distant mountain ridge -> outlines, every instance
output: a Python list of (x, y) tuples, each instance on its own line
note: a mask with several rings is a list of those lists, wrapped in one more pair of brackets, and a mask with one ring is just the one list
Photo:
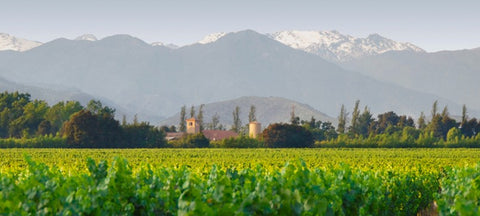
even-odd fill
[[(65, 87), (57, 86), (42, 86), (28, 85), (12, 82), (0, 77), (0, 92), (15, 92), (26, 93), (30, 94), (32, 100), (42, 100), (46, 102), (51, 106), (59, 102), (64, 101), (79, 101), (83, 106), (87, 105), (90, 100), (99, 100), (106, 106), (116, 109), (116, 117), (119, 121), (123, 115), (127, 115), (127, 120), (132, 121), (135, 113), (131, 113), (130, 111), (110, 100), (106, 98), (101, 98), (91, 95), (85, 93), (79, 90)], [(152, 122), (157, 123), (162, 119), (157, 116), (148, 116)]]
[(89, 100), (94, 99), (94, 97), (77, 90), (69, 89), (64, 88), (62, 89), (45, 88), (41, 87), (16, 83), (9, 81), (3, 78), (0, 78), (0, 91), (2, 92), (6, 91), (10, 92), (14, 92), (16, 91), (24, 93), (29, 93), (32, 97), (32, 99), (45, 100), (50, 106), (60, 101), (74, 100), (79, 102), (83, 104), (87, 104)]
[(0, 33), (0, 51), (9, 50), (22, 52), (23, 51), (29, 50), (38, 46), (42, 45), (42, 43), (38, 42), (15, 37), (8, 34), (2, 33)]
[(80, 36), (76, 38), (74, 39), (76, 40), (80, 40), (93, 41), (97, 41), (98, 39), (92, 34), (85, 34)]
[[(295, 30), (291, 31), (282, 31), (265, 34), (269, 37), (292, 48), (297, 49), (317, 55), (327, 60), (335, 62), (343, 62), (362, 57), (376, 55), (391, 51), (401, 51), (424, 52), (424, 50), (410, 43), (403, 43), (394, 41), (381, 36), (377, 34), (372, 34), (365, 38), (358, 38), (348, 35), (344, 35), (336, 31), (302, 31)], [(0, 34), (0, 50), (4, 50), (25, 51), (37, 47), (43, 43), (21, 39), (5, 34)], [(203, 39), (197, 42), (199, 44), (206, 44), (215, 42), (229, 33), (224, 32), (207, 34)], [(152, 42), (150, 46), (162, 46), (172, 49), (176, 49), (182, 47), (174, 44), (159, 42)], [(75, 38), (75, 40), (94, 41), (99, 40), (92, 34), (85, 34)]]
[[(376, 55), (391, 51), (407, 51), (424, 53), (424, 50), (410, 43), (405, 43), (397, 42), (387, 38), (383, 37), (378, 34), (372, 34), (365, 38), (358, 38), (348, 35), (344, 35), (336, 31), (300, 31), (295, 30), (291, 31), (282, 31), (265, 34), (269, 37), (281, 43), (291, 47), (297, 49), (317, 55), (327, 60), (335, 62), (342, 62), (362, 57)], [(223, 32), (213, 33), (206, 36), (197, 43), (204, 44), (213, 43), (228, 33)]]
[(461, 106), (434, 94), (426, 94), (376, 80), (352, 71), (346, 70), (331, 62), (324, 60), (316, 55), (292, 48), (255, 31), (247, 30), (228, 34), (213, 42), (205, 44), (195, 44), (174, 49), (163, 46), (153, 46), (137, 38), (127, 35), (116, 35), (96, 41), (89, 41), (61, 39), (54, 40), (27, 52), (0, 52), (0, 75), (18, 83), (35, 83), (68, 86), (97, 97), (106, 98), (138, 115), (140, 120), (151, 121), (175, 114), (182, 105), (209, 103), (237, 98), (247, 95), (266, 97), (273, 96), (292, 99), (301, 103), (306, 103), (330, 116), (336, 116), (344, 103), (349, 110), (357, 98), (375, 113), (393, 110), (401, 114), (418, 115), (420, 111), (429, 110), (433, 101), (439, 100), (440, 104), (448, 104), (452, 110), (461, 110)]
[(429, 93), (438, 94), (450, 99), (458, 104), (466, 104), (467, 108), (472, 109), (480, 110), (480, 100), (478, 100), (478, 94), (480, 91), (480, 48), (470, 50), (444, 51), (432, 53), (396, 52), (390, 52), (374, 56), (365, 57), (345, 62), (341, 64), (346, 69), (360, 72), (365, 75), (369, 76), (381, 81), (403, 86), (407, 88)]
[(378, 34), (372, 34), (365, 38), (358, 38), (348, 35), (344, 35), (336, 31), (279, 31), (268, 36), (284, 44), (293, 48), (298, 49), (314, 54), (318, 55), (325, 59), (336, 62), (341, 62), (366, 56), (378, 55), (379, 54), (391, 51), (400, 51), (425, 52), (424, 50), (410, 43), (402, 43), (391, 40), (381, 36)]
[[(236, 106), (239, 106), (240, 110), (240, 119), (244, 125), (248, 123), (248, 115), (250, 111), (250, 106), (255, 106), (256, 110), (256, 115), (257, 121), (261, 123), (263, 128), (272, 123), (286, 122), (286, 123), (290, 121), (291, 112), (293, 107), (296, 116), (303, 120), (310, 120), (312, 116), (317, 120), (328, 121), (336, 124), (336, 119), (318, 111), (308, 105), (291, 100), (279, 97), (261, 97), (252, 96), (248, 97), (241, 97), (236, 99), (205, 104), (204, 110), (204, 123), (211, 123), (212, 117), (217, 114), (222, 125), (229, 126), (233, 124), (233, 112)], [(160, 123), (162, 125), (178, 125), (179, 123), (180, 116), (179, 112)], [(191, 106), (187, 106), (187, 117), (190, 117), (189, 113)], [(196, 104), (195, 109), (197, 115), (200, 106)]]

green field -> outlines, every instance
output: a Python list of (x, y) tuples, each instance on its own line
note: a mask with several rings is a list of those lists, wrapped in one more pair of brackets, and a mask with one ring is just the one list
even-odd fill
[(300, 159), (304, 160), (309, 168), (330, 167), (345, 163), (355, 168), (376, 170), (381, 169), (408, 170), (420, 167), (430, 169), (439, 169), (443, 167), (458, 167), (473, 166), (480, 162), (480, 149), (373, 149), (0, 149), (0, 167), (1, 171), (15, 170), (26, 166), (24, 156), (29, 155), (34, 161), (44, 163), (50, 166), (54, 165), (66, 172), (72, 171), (77, 172), (87, 172), (85, 162), (88, 157), (97, 161), (104, 160), (111, 161), (115, 157), (125, 158), (134, 171), (147, 163), (154, 167), (179, 167), (184, 165), (196, 170), (210, 170), (211, 166), (215, 164), (224, 168), (234, 167), (238, 169), (253, 168), (260, 164), (265, 167), (277, 169), (283, 167), (286, 162), (293, 161)]
[(480, 214), (480, 151), (476, 149), (124, 149), (120, 150), (88, 149), (1, 149), (0, 154), (0, 200), (0, 213), (21, 214), (54, 214), (71, 215), (84, 214), (103, 215), (107, 214), (164, 215), (190, 214), (197, 215), (279, 215), (411, 215), (423, 211), (446, 214), (475, 215)]

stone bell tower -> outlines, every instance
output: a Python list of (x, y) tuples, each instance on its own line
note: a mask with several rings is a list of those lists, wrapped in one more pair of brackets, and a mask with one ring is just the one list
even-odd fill
[(198, 122), (195, 118), (191, 118), (186, 120), (187, 126), (187, 130), (186, 130), (188, 134), (195, 134), (200, 132), (200, 127)]

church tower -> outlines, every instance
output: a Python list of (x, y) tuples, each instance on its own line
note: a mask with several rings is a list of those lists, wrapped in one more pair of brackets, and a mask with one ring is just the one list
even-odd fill
[(195, 134), (200, 132), (200, 127), (198, 122), (195, 118), (191, 118), (186, 120), (187, 126), (187, 134)]

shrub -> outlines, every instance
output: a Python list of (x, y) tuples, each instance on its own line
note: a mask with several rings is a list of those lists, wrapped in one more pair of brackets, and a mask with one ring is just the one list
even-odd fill
[(278, 124), (273, 124), (268, 127), (263, 131), (262, 136), (264, 140), (266, 147), (281, 148), (299, 148), (312, 147), (314, 143), (314, 139), (312, 134), (308, 130), (301, 126), (289, 124), (282, 124), (276, 123)]
[(210, 143), (210, 142), (202, 133), (198, 133), (196, 134), (188, 134), (184, 136), (179, 140), (172, 141), (169, 143), (171, 147), (178, 148), (204, 148), (209, 147)]

